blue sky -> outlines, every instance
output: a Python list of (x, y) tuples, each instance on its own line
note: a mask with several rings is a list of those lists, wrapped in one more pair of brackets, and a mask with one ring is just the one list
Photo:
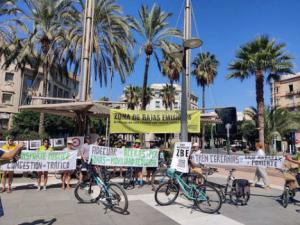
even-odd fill
[[(208, 88), (206, 94), (207, 107), (224, 106), (235, 106), (240, 111), (249, 106), (256, 106), (255, 95), (255, 88), (254, 77), (242, 82), (239, 80), (227, 80), (226, 76), (229, 72), (227, 69), (229, 63), (233, 61), (237, 50), (241, 45), (253, 39), (260, 34), (266, 34), (278, 41), (286, 43), (286, 50), (295, 58), (294, 63), (295, 64), (294, 71), (299, 72), (300, 38), (300, 1), (296, 0), (206, 0), (191, 0), (195, 19), (192, 23), (192, 36), (198, 37), (204, 42), (202, 47), (198, 49), (192, 50), (192, 58), (199, 52), (208, 51), (215, 54), (220, 63), (217, 77), (213, 85)], [(183, 30), (183, 6), (184, 0), (118, 0), (125, 13), (130, 15), (137, 16), (140, 5), (145, 4), (151, 7), (153, 3), (157, 3), (164, 11), (174, 13), (169, 21), (172, 26), (176, 26), (177, 21), (179, 21), (176, 28)], [(135, 70), (127, 79), (125, 85), (121, 84), (120, 80), (116, 74), (111, 88), (109, 84), (107, 88), (100, 88), (98, 83), (94, 83), (93, 88), (93, 98), (98, 99), (102, 96), (106, 96), (113, 100), (117, 100), (122, 93), (124, 87), (130, 84), (142, 86), (145, 58), (143, 55), (136, 63)], [(158, 69), (154, 58), (152, 58), (150, 63), (148, 83), (163, 83), (167, 82)], [(196, 84), (194, 77), (191, 80), (191, 90), (199, 97), (201, 97), (201, 90)], [(266, 83), (265, 90), (265, 100), (266, 104), (270, 105), (270, 88)]]

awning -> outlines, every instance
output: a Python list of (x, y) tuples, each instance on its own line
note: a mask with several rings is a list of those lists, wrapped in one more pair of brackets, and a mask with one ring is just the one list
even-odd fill
[(107, 117), (109, 116), (110, 108), (99, 103), (87, 102), (73, 102), (69, 103), (46, 104), (28, 105), (19, 106), (20, 111), (25, 110), (38, 112), (42, 112), (50, 114), (64, 116), (71, 117), (75, 117), (77, 113), (85, 112), (89, 115), (93, 116), (100, 116)]

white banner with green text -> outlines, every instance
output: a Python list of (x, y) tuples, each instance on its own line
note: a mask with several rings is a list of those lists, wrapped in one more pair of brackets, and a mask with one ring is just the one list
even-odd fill
[(144, 149), (122, 148), (114, 148), (94, 145), (90, 145), (89, 158), (93, 165), (111, 166), (138, 167), (157, 167), (158, 163), (158, 149)]
[(21, 172), (30, 171), (54, 171), (75, 170), (76, 168), (77, 151), (33, 151), (23, 150), (18, 161), (14, 163), (10, 163), (2, 165), (0, 170), (7, 171), (17, 171)]

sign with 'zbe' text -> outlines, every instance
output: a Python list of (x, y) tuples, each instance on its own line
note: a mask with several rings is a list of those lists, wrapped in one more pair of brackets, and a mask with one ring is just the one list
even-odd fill
[(171, 166), (171, 168), (176, 170), (177, 171), (185, 173), (189, 173), (189, 169), (188, 162), (191, 151), (191, 142), (179, 142), (175, 144), (172, 161)]

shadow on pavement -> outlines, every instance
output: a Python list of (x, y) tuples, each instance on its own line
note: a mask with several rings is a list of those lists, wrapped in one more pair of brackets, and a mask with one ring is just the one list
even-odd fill
[[(20, 185), (16, 187), (13, 188), (13, 190), (24, 190), (37, 189), (37, 188), (36, 184), (28, 184), (26, 185)], [(47, 189), (57, 188), (61, 188), (61, 184), (50, 184), (52, 185), (47, 185)], [(71, 185), (71, 187), (73, 187), (76, 185)]]
[(20, 225), (51, 225), (53, 224), (58, 220), (55, 218), (52, 219), (48, 221), (43, 220), (45, 219), (39, 219), (32, 222), (27, 222), (19, 224)]

